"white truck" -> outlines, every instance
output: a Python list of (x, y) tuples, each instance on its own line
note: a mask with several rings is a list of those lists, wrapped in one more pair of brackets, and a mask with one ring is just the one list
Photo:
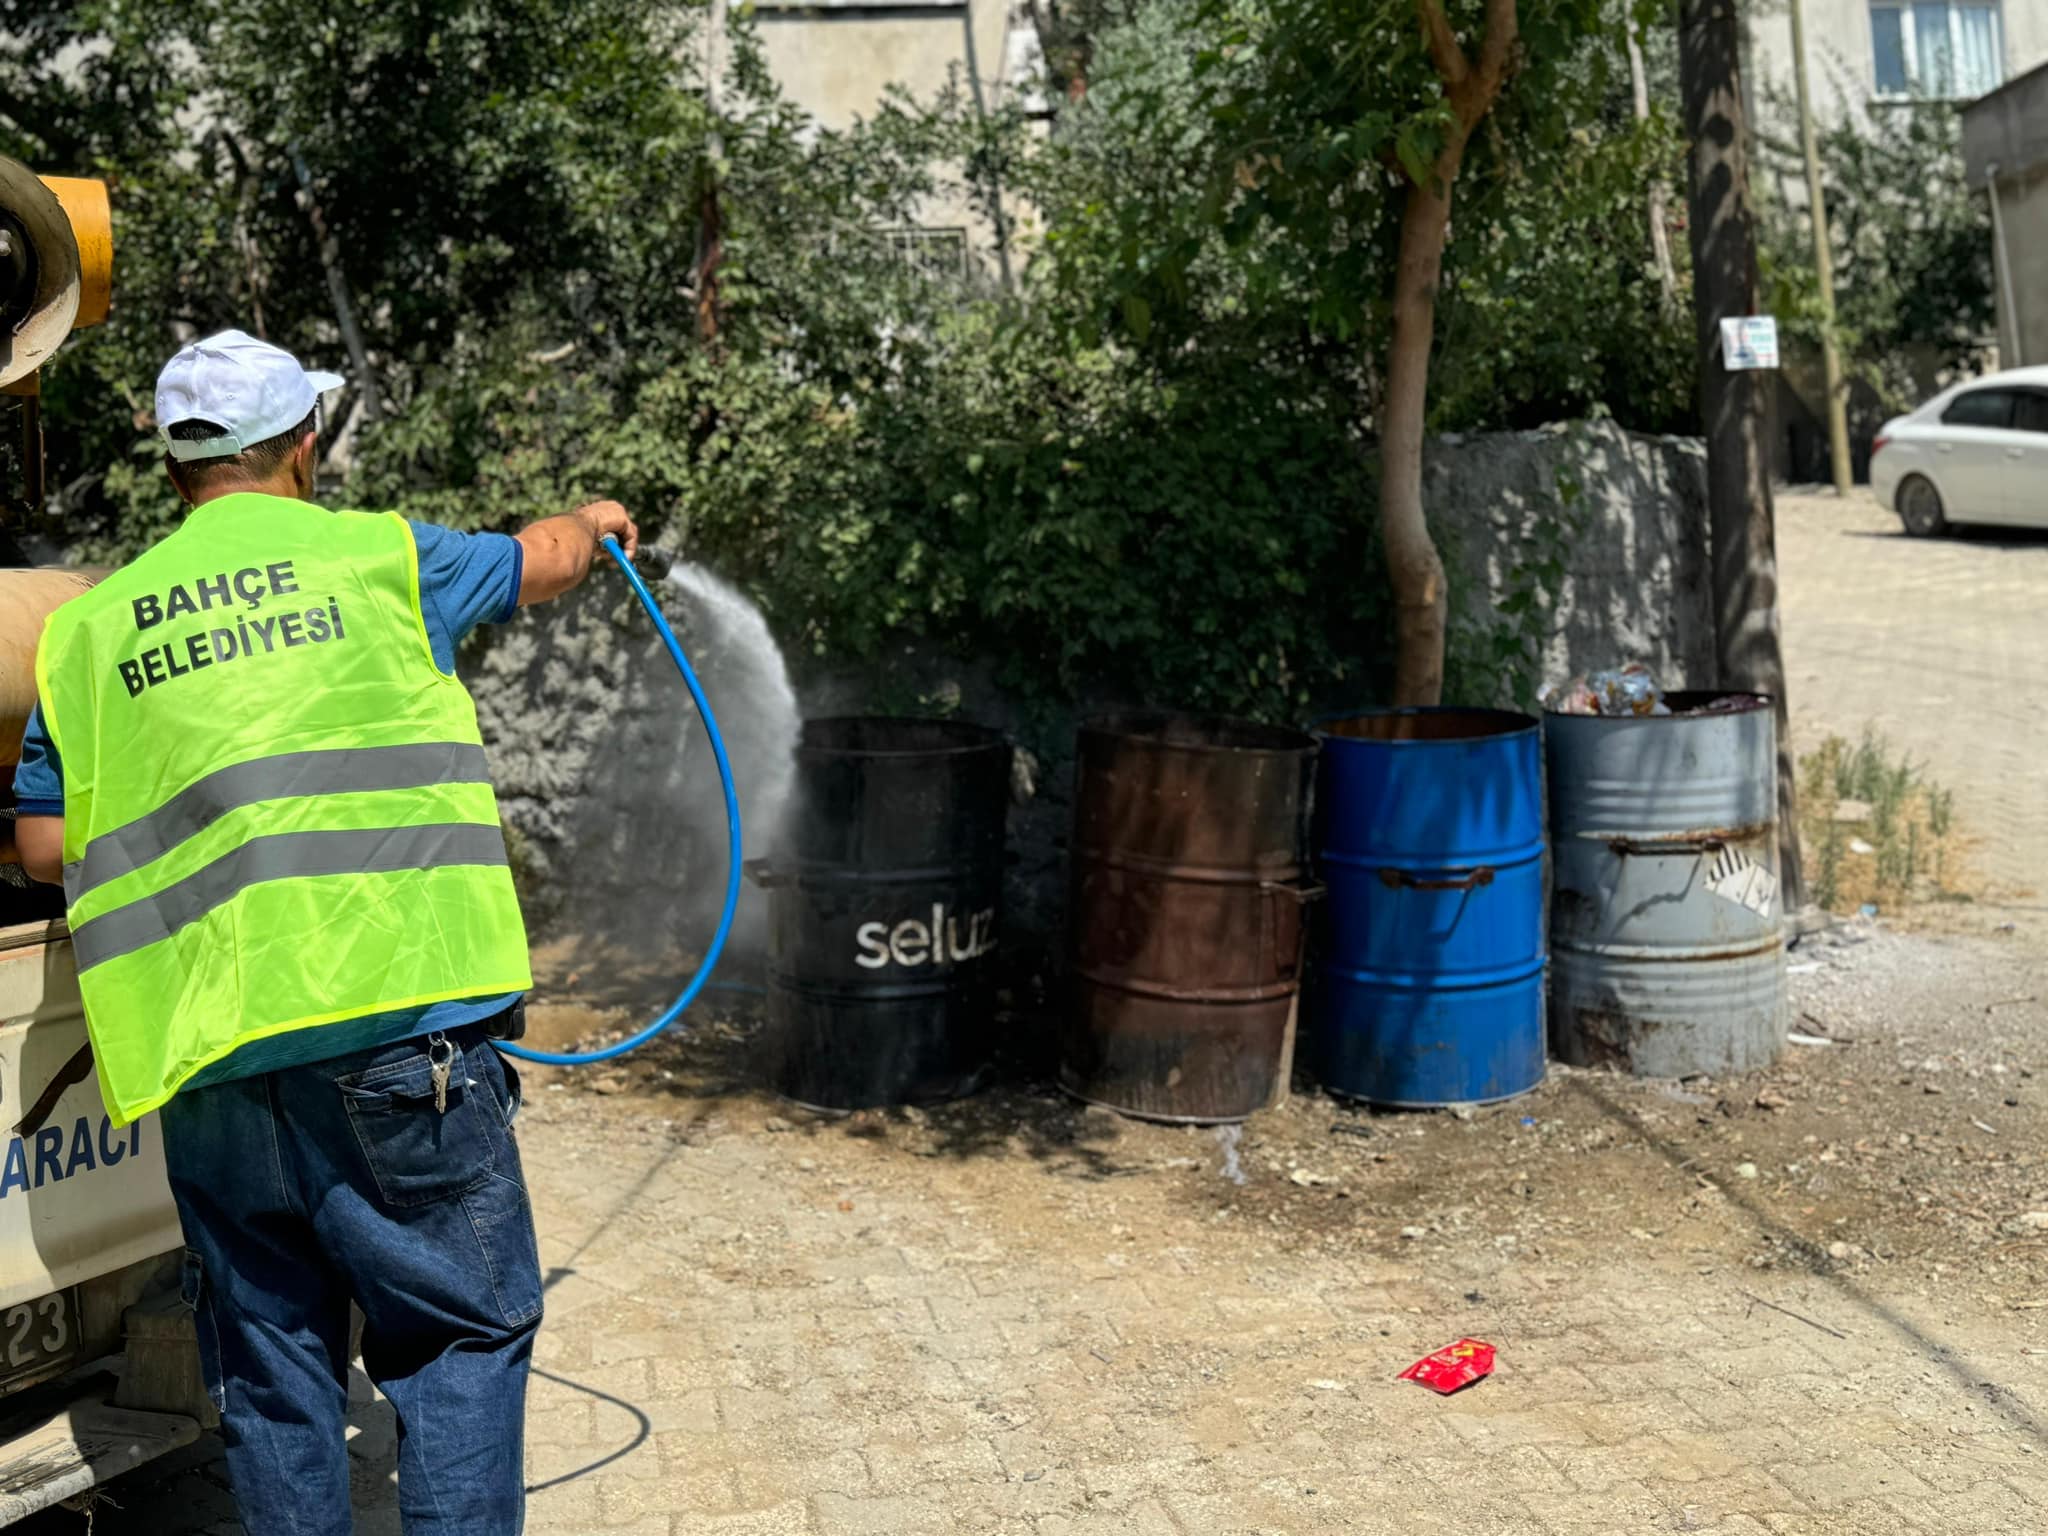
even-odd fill
[(183, 1244), (154, 1116), (116, 1129), (104, 1109), (87, 1042), (69, 933), (55, 892), (29, 886), (13, 863), (13, 777), (25, 716), (34, 697), (33, 655), (44, 614), (92, 579), (88, 573), (23, 567), (16, 538), (20, 519), (40, 506), (42, 473), (36, 369), (73, 328), (105, 318), (111, 282), (111, 229), (105, 188), (98, 182), (39, 177), (0, 156), (0, 1527), (57, 1503), (85, 1504), (104, 1480), (193, 1440), (215, 1421), (200, 1373), (192, 1311), (182, 1296)]

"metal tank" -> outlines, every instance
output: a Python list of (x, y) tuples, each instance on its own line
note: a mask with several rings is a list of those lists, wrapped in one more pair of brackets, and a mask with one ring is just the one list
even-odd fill
[(1496, 1101), (1529, 1091), (1544, 1079), (1544, 851), (1538, 721), (1505, 711), (1445, 708), (1379, 711), (1324, 722), (1316, 856), (1330, 893), (1315, 984), (1315, 1060), (1322, 1083), (1339, 1094), (1389, 1106), (1428, 1107)]
[(44, 620), (61, 604), (91, 588), (105, 573), (104, 569), (48, 568), (0, 568), (0, 767), (17, 765), (27, 718), (36, 701), (35, 656)]
[(972, 1091), (986, 1066), (993, 1036), (994, 959), (999, 937), (1004, 834), (1013, 752), (1000, 732), (967, 722), (844, 716), (805, 721), (796, 755), (794, 794), (781, 857), (749, 865), (751, 875), (771, 891), (768, 1020), (762, 1041), (765, 1068), (776, 1091), (805, 1106), (837, 1111), (943, 1100)]
[(1611, 1066), (1652, 1078), (1739, 1073), (1762, 1067), (1776, 1057), (1785, 1037), (1782, 916), (1777, 899), (1776, 750), (1773, 703), (1760, 695), (1669, 694), (1670, 716), (1610, 717), (1551, 714), (1544, 727), (1555, 866), (1553, 883), (1551, 1033), (1557, 1055), (1573, 1065)]
[(1145, 1118), (1193, 1124), (1237, 1121), (1275, 1101), (1285, 1091), (1304, 935), (1303, 904), (1320, 893), (1307, 874), (1305, 830), (1316, 745), (1305, 733), (1234, 720), (1148, 713), (1091, 720), (1079, 732), (1069, 923), (1073, 991), (1061, 1041), (1060, 1083), (1076, 1097)]

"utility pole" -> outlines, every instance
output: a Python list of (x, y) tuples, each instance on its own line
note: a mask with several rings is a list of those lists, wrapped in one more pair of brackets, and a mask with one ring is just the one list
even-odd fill
[(1835, 331), (1836, 316), (1830, 235), (1810, 92), (1803, 20), (1803, 0), (1789, 0), (1795, 81), (1821, 317), (1824, 381), (1832, 476), (1837, 495), (1846, 497), (1852, 492), (1853, 480), (1846, 412), (1846, 392)]
[(1778, 762), (1778, 828), (1782, 911), (1794, 914), (1804, 906), (1793, 760), (1779, 625), (1773, 506), (1766, 435), (1768, 373), (1729, 369), (1721, 348), (1721, 320), (1756, 313), (1759, 282), (1748, 182), (1748, 135), (1741, 84), (1736, 0), (1681, 0), (1679, 18), (1683, 124), (1688, 144), (1689, 237), (1693, 260), (1701, 408), (1707, 447), (1710, 558), (1719, 687), (1770, 694), (1776, 703)]

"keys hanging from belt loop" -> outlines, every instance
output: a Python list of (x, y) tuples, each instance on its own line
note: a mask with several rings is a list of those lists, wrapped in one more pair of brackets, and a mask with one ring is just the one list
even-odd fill
[(431, 1065), (431, 1079), (437, 1113), (445, 1115), (447, 1108), (448, 1089), (456, 1056), (456, 1049), (443, 1033), (436, 1032), (430, 1038), (428, 1052)]

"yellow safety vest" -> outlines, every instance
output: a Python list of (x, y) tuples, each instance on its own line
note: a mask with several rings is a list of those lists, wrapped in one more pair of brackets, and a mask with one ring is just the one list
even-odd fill
[(150, 552), (51, 614), (36, 662), (44, 717), (63, 764), (65, 882), (81, 991), (107, 1109), (117, 1125), (157, 1108), (201, 1069), (254, 1040), (436, 1001), (514, 993), (530, 987), (527, 947), (472, 700), (434, 661), (420, 605), (417, 554), (409, 525), (396, 514), (334, 513), (290, 499), (241, 492), (206, 503)]

